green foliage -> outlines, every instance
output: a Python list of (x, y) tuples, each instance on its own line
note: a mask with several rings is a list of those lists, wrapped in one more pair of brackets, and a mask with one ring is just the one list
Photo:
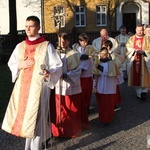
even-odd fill
[(12, 90), (13, 87), (13, 83), (11, 81), (11, 73), (8, 67), (6, 66), (8, 65), (0, 65), (0, 122), (2, 122), (4, 116), (9, 100)]

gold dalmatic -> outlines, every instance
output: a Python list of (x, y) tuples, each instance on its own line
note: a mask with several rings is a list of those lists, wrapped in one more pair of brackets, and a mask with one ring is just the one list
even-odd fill
[(36, 63), (30, 68), (22, 69), (20, 70), (18, 79), (17, 79), (11, 96), (10, 99), (6, 112), (2, 126), (2, 129), (6, 131), (7, 132), (20, 137), (31, 138), (35, 136), (36, 125), (37, 121), (37, 116), (39, 108), (40, 101), (40, 97), (42, 90), (42, 84), (43, 76), (42, 76), (38, 73), (41, 72), (41, 67), (40, 69), (41, 64), (45, 64), (46, 53), (47, 49), (48, 42), (46, 41), (41, 43), (33, 45), (29, 45), (24, 42), (21, 43), (19, 47), (18, 54), (19, 52), (18, 56), (21, 56), (17, 59), (21, 60), (25, 58), (23, 57), (27, 57), (27, 59), (32, 60)]

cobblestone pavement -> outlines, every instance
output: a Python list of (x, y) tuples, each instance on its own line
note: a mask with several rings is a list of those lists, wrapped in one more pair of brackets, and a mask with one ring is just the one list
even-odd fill
[[(56, 139), (51, 139), (48, 150), (147, 150), (147, 135), (150, 135), (150, 92), (146, 101), (142, 102), (136, 98), (134, 88), (127, 86), (127, 81), (120, 86), (122, 96), (122, 102), (120, 103), (115, 111), (114, 121), (110, 124), (102, 128), (99, 127), (99, 123), (97, 109), (97, 105), (95, 100), (95, 96), (93, 95), (90, 111), (89, 117), (90, 125), (90, 129), (82, 132), (82, 133), (79, 137), (72, 139), (66, 139), (62, 138)], [(25, 139), (15, 137), (0, 130), (0, 150), (24, 150)]]

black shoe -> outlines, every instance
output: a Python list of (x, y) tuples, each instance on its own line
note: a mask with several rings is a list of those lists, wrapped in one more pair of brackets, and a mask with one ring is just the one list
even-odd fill
[(146, 100), (147, 97), (147, 93), (146, 92), (142, 92), (141, 95), (141, 100)]

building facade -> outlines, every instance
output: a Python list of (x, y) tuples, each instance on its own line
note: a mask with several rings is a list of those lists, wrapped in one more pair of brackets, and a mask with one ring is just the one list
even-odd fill
[[(72, 30), (75, 30), (79, 32), (97, 32), (102, 28), (106, 28), (111, 31), (117, 31), (121, 25), (126, 25), (127, 29), (133, 32), (135, 31), (135, 28), (137, 24), (150, 24), (150, 1), (142, 0), (126, 0), (118, 1), (120, 0), (115, 1), (111, 0), (97, 0), (93, 1), (89, 0), (75, 0), (77, 1), (69, 0), (45, 0), (44, 3), (44, 11), (43, 15), (44, 21), (44, 32), (47, 33), (53, 33), (58, 32), (58, 28), (57, 24), (58, 14), (59, 13), (62, 15), (61, 22), (61, 31), (70, 32), (72, 32)], [(56, 12), (58, 7), (60, 12)]]
[[(106, 28), (111, 31), (117, 31), (122, 24), (126, 25), (128, 30), (134, 31), (137, 24), (150, 24), (150, 0), (93, 0), (95, 1), (89, 0), (33, 0), (16, 0), (17, 14), (17, 30), (24, 30), (25, 26), (24, 25), (26, 17), (30, 15), (35, 15), (39, 17), (41, 21), (41, 33), (54, 33), (58, 32), (58, 7), (60, 12), (61, 18), (61, 31), (69, 32), (98, 32), (102, 28)], [(0, 34), (9, 34), (9, 15), (8, 0), (0, 0)]]
[(150, 4), (150, 0), (149, 1), (149, 2), (144, 0), (126, 0), (122, 2), (121, 2), (119, 6), (117, 7), (116, 12), (116, 29), (118, 30), (121, 24), (124, 24), (127, 28), (128, 29), (132, 31), (134, 31), (136, 25), (139, 24), (150, 24)]

